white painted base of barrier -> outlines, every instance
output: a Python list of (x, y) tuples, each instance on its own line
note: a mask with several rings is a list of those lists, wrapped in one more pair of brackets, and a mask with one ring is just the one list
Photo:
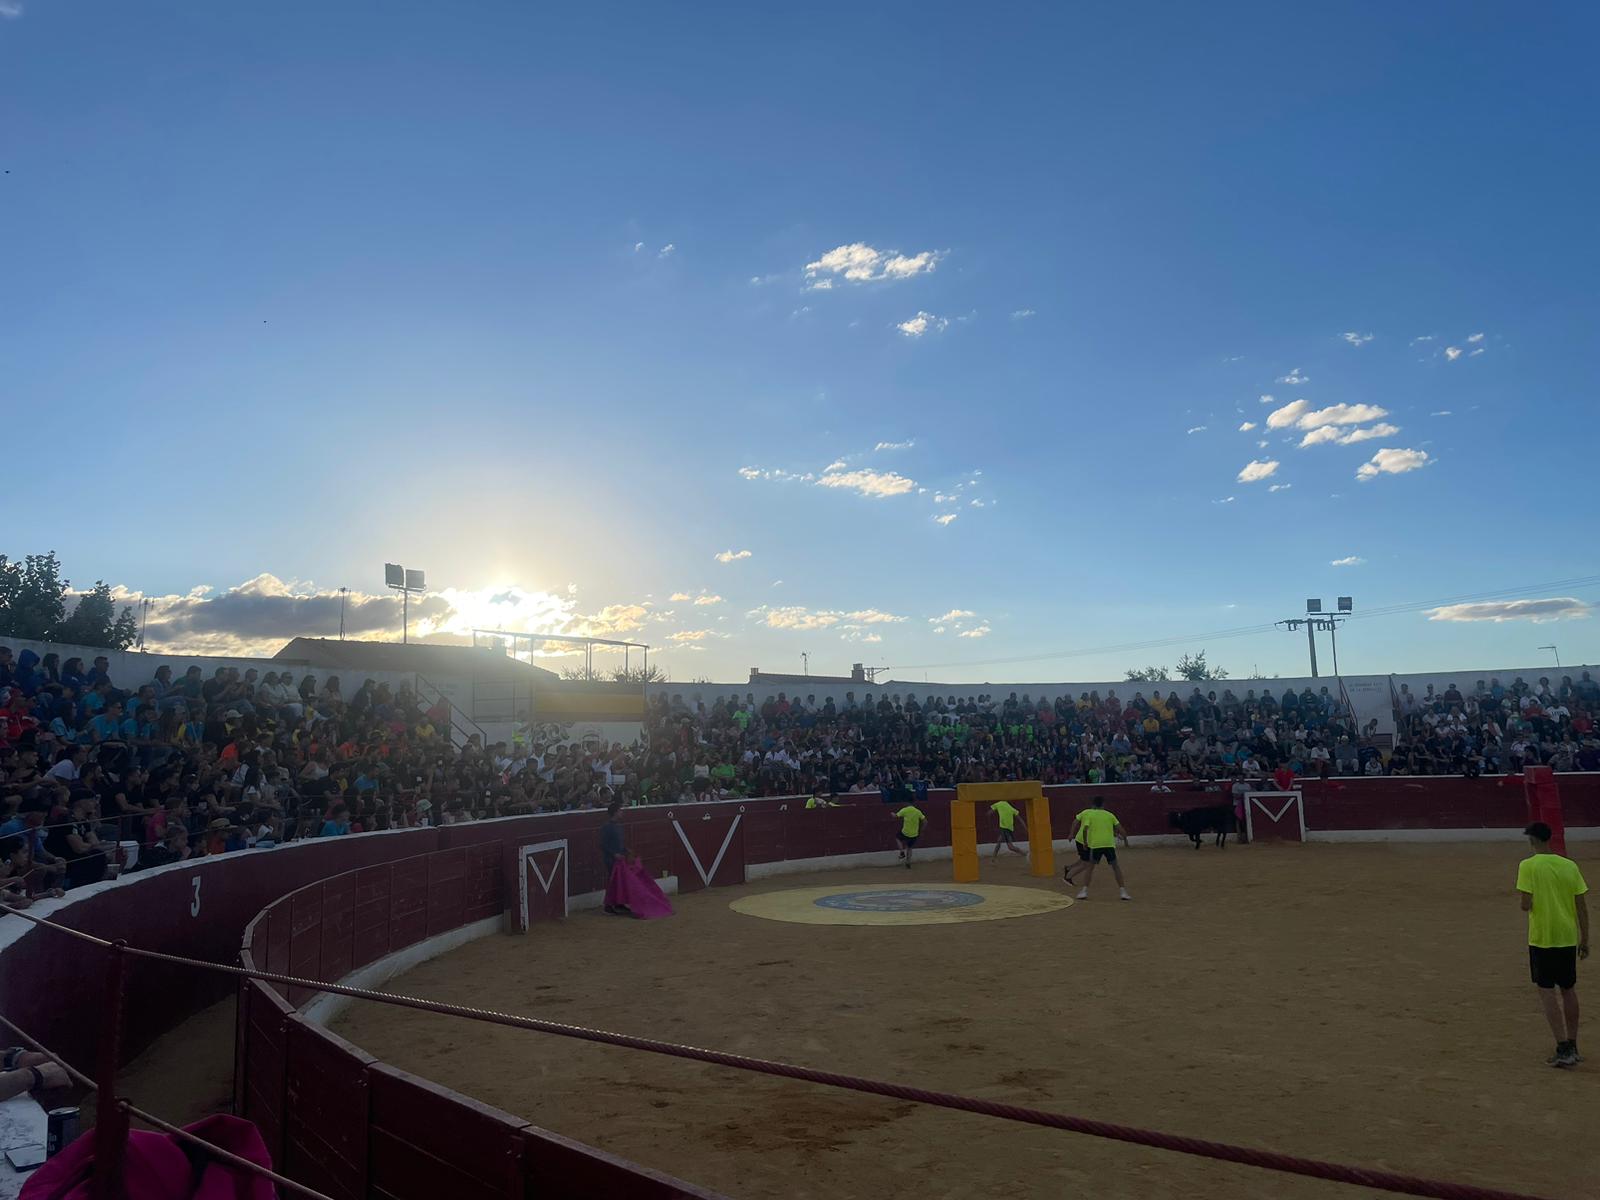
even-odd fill
[[(382, 957), (352, 972), (336, 982), (355, 987), (377, 989), (405, 971), (458, 948), (470, 942), (500, 932), (504, 917), (496, 915), (426, 939)], [(299, 1011), (307, 1020), (317, 1024), (326, 1025), (338, 1016), (355, 999), (342, 995), (324, 993), (307, 1002)]]

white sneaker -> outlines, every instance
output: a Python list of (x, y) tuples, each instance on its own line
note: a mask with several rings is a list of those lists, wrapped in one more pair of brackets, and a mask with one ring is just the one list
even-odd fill
[(1086, 887), (1081, 889), (1076, 896), (1077, 900), (1088, 900), (1088, 891)]
[(1133, 899), (1126, 889), (1120, 889), (1120, 899), (1126, 901), (1130, 901)]

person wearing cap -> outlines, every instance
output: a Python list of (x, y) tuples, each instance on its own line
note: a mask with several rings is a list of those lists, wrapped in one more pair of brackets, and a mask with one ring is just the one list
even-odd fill
[(1579, 1007), (1576, 991), (1577, 962), (1589, 955), (1589, 915), (1584, 897), (1588, 888), (1575, 862), (1550, 850), (1551, 827), (1543, 822), (1533, 822), (1523, 831), (1535, 853), (1519, 864), (1516, 887), (1521, 896), (1521, 910), (1528, 914), (1528, 954), (1532, 981), (1539, 993), (1544, 1014), (1556, 1041), (1555, 1051), (1545, 1062), (1556, 1068), (1573, 1068), (1582, 1061), (1577, 1042)]

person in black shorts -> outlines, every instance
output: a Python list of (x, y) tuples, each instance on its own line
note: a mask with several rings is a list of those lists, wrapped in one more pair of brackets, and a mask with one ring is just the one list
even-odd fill
[(1575, 862), (1551, 850), (1552, 829), (1544, 822), (1534, 822), (1524, 831), (1535, 854), (1519, 863), (1516, 886), (1521, 896), (1521, 908), (1528, 916), (1528, 952), (1531, 979), (1539, 993), (1545, 1017), (1556, 1040), (1555, 1053), (1545, 1061), (1558, 1069), (1576, 1067), (1582, 1060), (1577, 1043), (1579, 1007), (1576, 991), (1577, 964), (1589, 954), (1589, 916), (1585, 902), (1586, 884)]

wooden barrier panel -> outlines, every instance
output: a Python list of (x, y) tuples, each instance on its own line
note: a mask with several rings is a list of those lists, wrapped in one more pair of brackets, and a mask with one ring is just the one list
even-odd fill
[(464, 848), (437, 851), (426, 858), (428, 875), (426, 936), (432, 936), (458, 928), (464, 923), (466, 852)]
[(340, 980), (353, 969), (354, 912), (356, 889), (356, 872), (347, 872), (324, 881), (322, 887), (322, 917), (319, 980)]
[(426, 858), (404, 860), (392, 865), (389, 904), (389, 952), (393, 952), (414, 944), (427, 936), (428, 867)]
[(390, 953), (390, 904), (393, 864), (382, 864), (361, 869), (355, 872), (355, 893), (352, 936), (352, 969), (360, 968)]
[(370, 1163), (369, 1194), (386, 1200), (440, 1200), (445, 1197), (520, 1200), (524, 1195), (523, 1165), (525, 1121), (383, 1064), (373, 1064), (367, 1070), (370, 1121), (368, 1146)]
[(530, 1124), (522, 1130), (526, 1145), (525, 1172), (529, 1185), (529, 1196), (542, 1200), (589, 1200), (601, 1197), (625, 1197), (629, 1200), (726, 1200), (718, 1194), (689, 1185), (664, 1174), (618, 1158)]
[(361, 1200), (366, 1195), (368, 1162), (368, 1068), (377, 1060), (349, 1043), (297, 1016), (287, 1023), (286, 1113), (282, 1170), (294, 1179), (342, 1200)]

